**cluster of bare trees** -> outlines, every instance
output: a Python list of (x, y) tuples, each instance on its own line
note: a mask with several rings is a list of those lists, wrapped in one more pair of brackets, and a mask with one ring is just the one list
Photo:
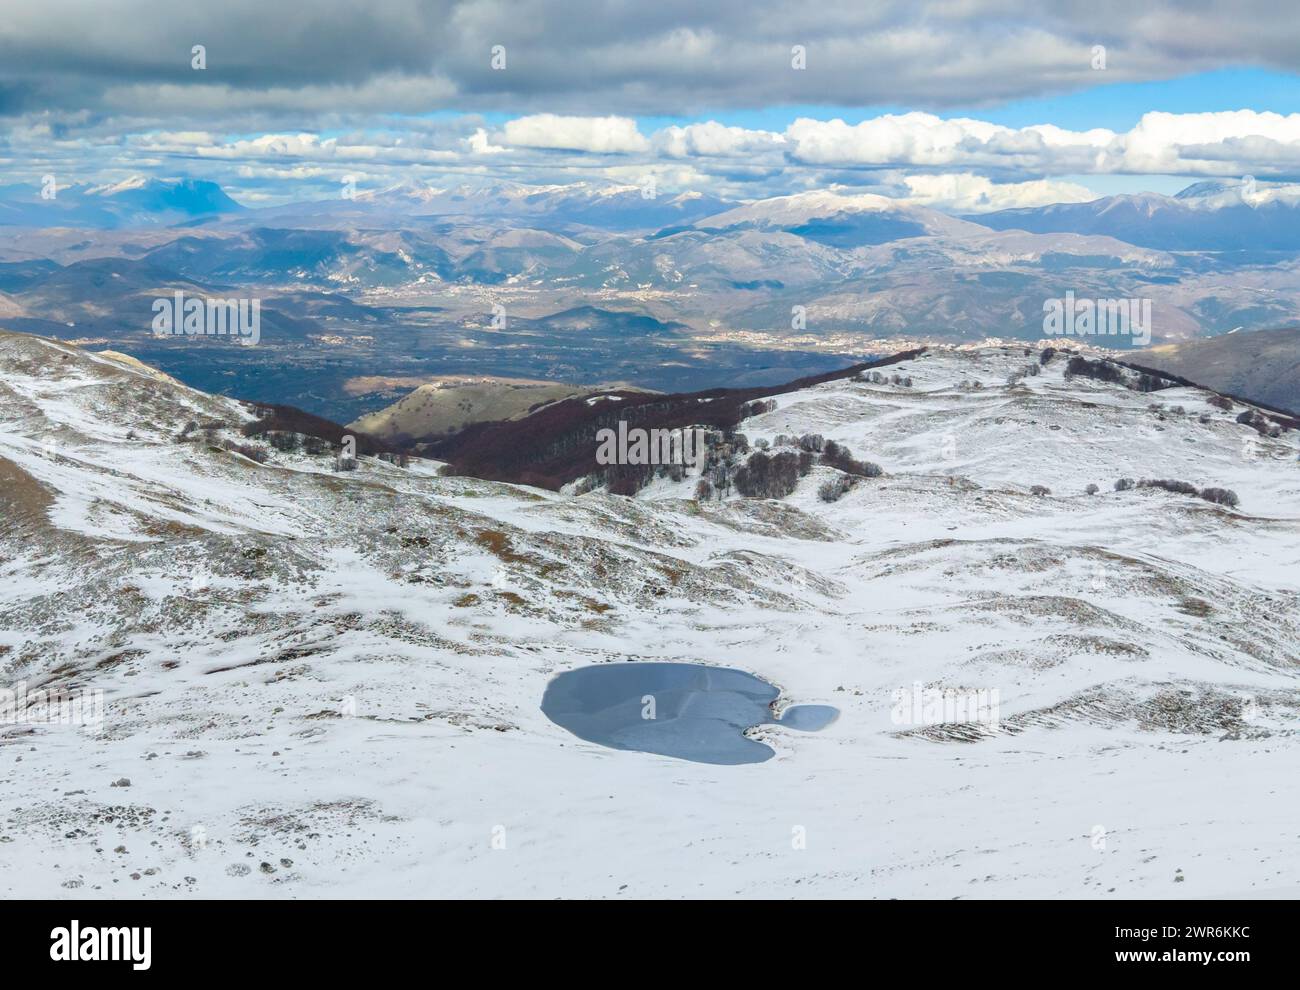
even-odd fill
[(887, 375), (875, 370), (861, 372), (855, 379), (864, 383), (877, 384), (890, 384), (904, 388), (909, 388), (913, 386), (913, 381), (911, 377), (898, 374)]
[(756, 442), (752, 453), (742, 462), (740, 457), (750, 450), (741, 433), (725, 439), (730, 442), (710, 448), (704, 477), (697, 486), (696, 496), (700, 501), (723, 496), (733, 489), (744, 497), (782, 499), (794, 492), (800, 479), (807, 476), (817, 463), (836, 469), (840, 474), (819, 486), (818, 495), (825, 501), (835, 501), (863, 478), (879, 477), (884, 473), (879, 465), (855, 458), (847, 446), (811, 432), (800, 436), (778, 435), (772, 443)]
[(1108, 383), (1117, 384), (1134, 391), (1143, 392), (1153, 392), (1175, 387), (1178, 383), (1172, 380), (1142, 369), (1133, 378), (1120, 366), (1106, 359), (1091, 360), (1075, 354), (1069, 359), (1063, 376), (1068, 380), (1073, 377), (1084, 377)]
[(1247, 409), (1237, 416), (1236, 422), (1249, 426), (1262, 436), (1273, 438), (1280, 437), (1285, 428), (1282, 424), (1265, 416), (1254, 409)]
[(855, 486), (859, 480), (856, 476), (843, 474), (839, 474), (821, 483), (818, 489), (818, 495), (821, 500), (828, 503), (836, 501)]
[(1015, 385), (1022, 381), (1027, 377), (1033, 377), (1041, 374), (1041, 364), (1034, 362), (1029, 362), (1023, 366), (1020, 370), (1013, 372), (1008, 376), (1007, 383), (1010, 386)]
[[(257, 433), (272, 450), (285, 454), (301, 452), (309, 456), (333, 456), (335, 471), (352, 471), (358, 467), (358, 459), (340, 443), (336, 443), (317, 435), (290, 430), (267, 430)], [(221, 435), (232, 426), (221, 420), (194, 421), (190, 419), (175, 437), (176, 443), (190, 442), (200, 434), (210, 447), (239, 454), (259, 464), (267, 463), (271, 458), (270, 451), (254, 443), (237, 441)], [(379, 451), (375, 454), (379, 459), (402, 468), (409, 467), (410, 455), (404, 452)]]
[(1155, 488), (1178, 494), (1182, 494), (1200, 498), (1213, 503), (1235, 508), (1239, 503), (1239, 497), (1233, 490), (1219, 487), (1208, 487), (1200, 490), (1190, 482), (1170, 479), (1144, 479), (1137, 481), (1131, 478), (1121, 478), (1115, 482), (1114, 489), (1120, 492), (1127, 491), (1137, 488)]
[(737, 492), (745, 497), (782, 499), (792, 493), (795, 489), (801, 476), (801, 459), (798, 453), (787, 450), (771, 454), (761, 451), (754, 452), (743, 465), (735, 471), (734, 484)]
[(766, 400), (756, 400), (741, 406), (740, 415), (742, 419), (751, 417), (775, 411), (777, 407), (777, 403), (775, 399), (770, 399)]
[(872, 462), (859, 460), (853, 457), (851, 450), (846, 446), (832, 440), (825, 443), (821, 456), (821, 463), (828, 466), (835, 468), (848, 475), (865, 478), (880, 477), (884, 472), (879, 465)]

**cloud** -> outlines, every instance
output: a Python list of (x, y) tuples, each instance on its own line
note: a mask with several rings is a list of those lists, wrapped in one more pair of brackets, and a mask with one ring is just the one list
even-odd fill
[(962, 119), (946, 120), (927, 113), (909, 113), (901, 115), (887, 115), (850, 125), (839, 119), (825, 121), (800, 117), (788, 127), (786, 134), (792, 145), (791, 156), (802, 162), (816, 164), (861, 164), (882, 165), (902, 163), (918, 165), (950, 165), (972, 152), (985, 148), (994, 137), (1015, 133), (1005, 128), (979, 121)]
[(501, 154), (507, 152), (506, 148), (492, 144), (485, 128), (476, 128), (474, 133), (464, 140), (466, 145), (472, 154), (478, 155)]
[(147, 113), (162, 117), (204, 118), (211, 115), (224, 116), (259, 111), (297, 120), (310, 120), (347, 113), (394, 113), (417, 114), (450, 101), (456, 92), (453, 83), (440, 75), (381, 75), (356, 84), (332, 83), (250, 89), (218, 81), (208, 82), (207, 77), (195, 72), (197, 80), (184, 83), (137, 83), (107, 87), (97, 103), (107, 112), (127, 114)]
[[(684, 115), (771, 106), (902, 106), (938, 110), (1036, 97), (1118, 82), (1167, 79), (1187, 73), (1242, 65), (1292, 72), (1300, 70), (1300, 18), (1279, 16), (1275, 0), (1238, 0), (1234, 5), (1125, 0), (896, 0), (821, 0), (814, 9), (779, 0), (664, 0), (650, 5), (612, 4), (605, 0), (372, 0), (317, 0), (304, 6), (239, 0), (180, 8), (171, 0), (6, 0), (0, 43), (0, 115), (82, 110), (183, 116), (253, 109), (287, 115), (298, 128), (317, 126), (308, 116), (356, 111), (421, 113), (442, 109), (522, 113), (649, 115)], [(190, 51), (196, 43), (206, 47), (207, 69), (193, 71)], [(494, 71), (490, 52), (498, 44), (507, 50), (506, 68)], [(806, 69), (792, 68), (790, 51), (797, 44), (806, 50)], [(1106, 70), (1093, 69), (1093, 47), (1106, 46)]]
[(994, 183), (986, 177), (965, 173), (906, 176), (903, 180), (909, 193), (905, 198), (909, 202), (954, 213), (977, 213), (1006, 209), (1039, 206), (1067, 202), (1086, 202), (1099, 198), (1095, 192), (1075, 183), (1050, 180), (1037, 180), (1014, 183)]
[(786, 142), (784, 136), (770, 132), (723, 125), (715, 120), (683, 126), (670, 126), (655, 133), (652, 140), (656, 149), (665, 156), (676, 158), (695, 156), (736, 157), (783, 148)]
[(599, 117), (560, 116), (552, 114), (537, 114), (508, 121), (504, 129), (505, 144), (527, 148), (569, 150), (597, 153), (628, 153), (648, 151), (651, 143), (638, 131), (636, 122), (629, 118), (612, 116)]
[(1251, 163), (1253, 152), (1265, 152), (1269, 164), (1282, 164), (1291, 168), (1300, 167), (1300, 113), (1285, 116), (1274, 113), (1241, 110), (1216, 113), (1179, 114), (1156, 112), (1145, 114), (1139, 123), (1124, 139), (1124, 163), (1128, 171), (1175, 172), (1187, 169), (1206, 174), (1241, 174), (1241, 169)]
[[(362, 172), (384, 182), (441, 180), (436, 174), (552, 184), (589, 180), (636, 182), (654, 174), (661, 188), (674, 192), (697, 191), (734, 199), (751, 199), (843, 184), (959, 213), (1094, 198), (1077, 177), (1126, 175), (1293, 180), (1300, 172), (1300, 115), (1238, 110), (1195, 114), (1147, 113), (1129, 131), (1072, 130), (1048, 123), (1015, 128), (972, 117), (946, 118), (923, 112), (879, 115), (856, 123), (800, 117), (781, 132), (749, 128), (714, 120), (644, 129), (631, 117), (528, 114), (492, 124), (475, 114), (416, 117), (394, 114), (334, 117), (331, 130), (277, 129), (275, 115), (204, 119), (210, 127), (160, 127), (155, 119), (54, 111), (24, 116), (0, 134), (0, 164), (12, 181), (31, 181), (49, 173), (71, 182), (115, 181), (142, 172), (212, 178), (264, 200), (302, 198), (301, 181), (318, 178), (323, 188), (341, 175)], [(273, 188), (278, 176), (286, 181), (282, 191)]]
[(801, 118), (792, 123), (785, 133), (791, 144), (791, 157), (803, 163), (829, 165), (909, 165), (941, 168), (960, 166), (1056, 174), (1122, 170), (1122, 139), (1113, 132), (1101, 129), (1075, 133), (1048, 124), (1015, 129), (967, 118), (943, 119), (928, 113), (914, 112), (900, 115), (887, 115), (850, 125), (839, 119), (827, 121)]
[(807, 164), (841, 166), (920, 166), (938, 168), (970, 168), (1028, 175), (1104, 174), (1239, 175), (1248, 172), (1282, 172), (1300, 167), (1300, 113), (1288, 116), (1245, 110), (1197, 114), (1146, 113), (1129, 132), (1118, 133), (1103, 129), (1071, 131), (1047, 124), (1015, 129), (971, 119), (944, 119), (923, 112), (880, 116), (851, 126), (842, 120), (797, 119), (785, 132), (792, 159)]

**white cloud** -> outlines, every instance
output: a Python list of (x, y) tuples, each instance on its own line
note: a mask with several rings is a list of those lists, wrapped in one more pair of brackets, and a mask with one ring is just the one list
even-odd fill
[(1178, 114), (1155, 112), (1145, 114), (1137, 126), (1125, 136), (1125, 170), (1156, 173), (1190, 170), (1213, 174), (1239, 174), (1249, 168), (1250, 143), (1255, 142), (1258, 150), (1269, 149), (1270, 161), (1288, 163), (1292, 166), (1300, 164), (1300, 113), (1283, 116), (1275, 113), (1241, 110), (1215, 113)]
[(507, 144), (519, 147), (578, 151), (594, 153), (632, 153), (649, 151), (650, 143), (638, 130), (636, 122), (630, 118), (613, 116), (601, 117), (561, 116), (552, 114), (537, 114), (514, 119), (505, 124), (504, 139)]
[(711, 156), (722, 157), (742, 156), (782, 148), (786, 143), (785, 136), (768, 131), (754, 130), (725, 125), (714, 121), (683, 126), (669, 126), (652, 135), (652, 143), (660, 153), (669, 157)]
[[(664, 127), (646, 136), (632, 118), (534, 114), (492, 126), (476, 115), (425, 117), (340, 115), (329, 131), (289, 130), (237, 118), (208, 128), (164, 128), (154, 119), (110, 118), (69, 126), (63, 116), (47, 111), (20, 119), (0, 136), (0, 151), (9, 162), (23, 162), (23, 181), (51, 172), (93, 182), (141, 172), (218, 177), (241, 166), (289, 169), (296, 165), (382, 172), (391, 182), (422, 175), (420, 169), (452, 169), (466, 175), (563, 183), (584, 179), (636, 182), (652, 173), (666, 192), (702, 191), (743, 200), (844, 184), (892, 194), (957, 213), (1092, 198), (1092, 191), (1065, 180), (1089, 176), (1156, 176), (1290, 180), (1300, 169), (1300, 115), (1240, 110), (1197, 114), (1147, 113), (1129, 131), (1072, 130), (1047, 123), (1015, 128), (971, 118), (946, 119), (926, 113), (887, 114), (852, 124), (839, 120), (797, 119), (783, 131), (740, 127), (716, 120)], [(251, 172), (268, 183), (280, 172)]]
[(881, 116), (851, 126), (840, 119), (824, 121), (800, 117), (785, 130), (793, 160), (815, 165), (922, 166), (1012, 170), (1042, 176), (1091, 173), (1239, 175), (1253, 170), (1262, 172), (1300, 165), (1300, 113), (1288, 116), (1245, 110), (1195, 114), (1147, 113), (1131, 131), (1118, 133), (1104, 129), (1071, 131), (1048, 124), (1015, 129), (967, 118), (945, 120), (925, 112)]
[(506, 148), (492, 144), (485, 128), (477, 128), (474, 133), (465, 139), (465, 143), (471, 153), (477, 155), (500, 154), (506, 152)]
[(907, 175), (903, 180), (909, 190), (908, 202), (955, 213), (975, 213), (1014, 208), (1038, 206), (1064, 202), (1086, 202), (1099, 198), (1097, 193), (1078, 184), (1053, 180), (1033, 180), (1024, 182), (995, 184), (987, 178), (969, 173)]
[(981, 121), (962, 119), (944, 120), (931, 114), (914, 112), (900, 115), (886, 115), (850, 125), (839, 119), (827, 121), (799, 118), (787, 128), (786, 135), (793, 145), (793, 157), (814, 164), (883, 164), (945, 165), (955, 163), (964, 153), (986, 144), (997, 136), (1013, 134), (1009, 129)]
[(454, 161), (459, 155), (453, 148), (428, 147), (415, 141), (376, 134), (366, 144), (362, 135), (349, 135), (346, 139), (321, 137), (311, 133), (286, 134), (270, 133), (256, 137), (222, 141), (209, 134), (198, 132), (153, 132), (132, 136), (127, 143), (132, 149), (150, 153), (178, 154), (229, 161), (313, 160), (318, 161), (370, 161), (398, 166), (405, 164), (430, 164)]

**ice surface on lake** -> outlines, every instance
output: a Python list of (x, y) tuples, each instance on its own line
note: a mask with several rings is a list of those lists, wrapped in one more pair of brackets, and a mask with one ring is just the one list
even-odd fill
[(776, 687), (752, 675), (738, 670), (685, 663), (625, 663), (586, 667), (563, 673), (549, 683), (541, 705), (546, 716), (583, 739), (617, 749), (641, 751), (704, 763), (728, 765), (763, 762), (775, 754), (771, 748), (744, 735), (745, 730), (761, 724), (780, 724), (811, 732), (827, 726), (839, 713), (834, 707), (815, 705), (793, 706), (776, 720), (771, 706), (781, 693)]

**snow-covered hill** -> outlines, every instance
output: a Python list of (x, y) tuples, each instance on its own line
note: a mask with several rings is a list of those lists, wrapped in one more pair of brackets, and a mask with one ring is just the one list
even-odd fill
[[(1295, 896), (1300, 646), (1300, 471), (1295, 433), (1264, 437), (1194, 388), (1146, 394), (1063, 373), (1064, 359), (1021, 347), (935, 349), (888, 371), (912, 382), (840, 381), (777, 397), (777, 408), (743, 424), (750, 441), (818, 432), (885, 468), (831, 504), (816, 495), (831, 469), (817, 466), (787, 500), (691, 501), (687, 485), (656, 484), (636, 500), (596, 493), (576, 497), (437, 474), (429, 461), (404, 469), (365, 457), (356, 472), (336, 473), (331, 458), (271, 450), (264, 465), (224, 445), (253, 414), (237, 402), (196, 392), (129, 362), (34, 337), (0, 333), (0, 659), (5, 683), (104, 691), (103, 728), (22, 722), (0, 726), (0, 888), (8, 896), (923, 896)], [(784, 702), (834, 704), (842, 715), (822, 732), (755, 730), (778, 754), (768, 762), (727, 768), (603, 748), (571, 736), (538, 710), (548, 679), (578, 666), (631, 659), (687, 661), (749, 670), (781, 688)], [(895, 693), (917, 687), (999, 692), (998, 725), (916, 725), (897, 718)], [(1119, 477), (1174, 479), (1235, 490), (1237, 509), (1156, 489), (1113, 490)]]

